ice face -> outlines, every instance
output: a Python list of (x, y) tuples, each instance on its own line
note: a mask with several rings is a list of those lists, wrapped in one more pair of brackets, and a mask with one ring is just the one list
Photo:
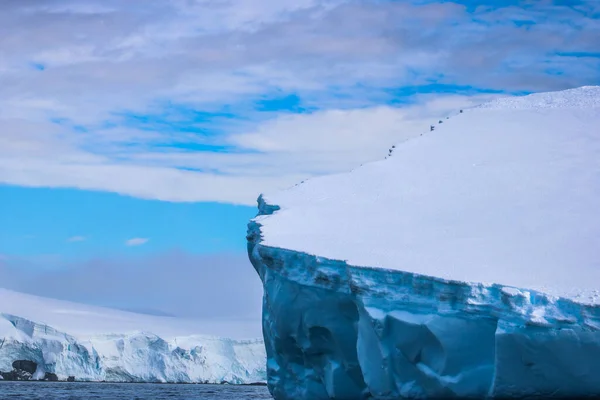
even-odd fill
[[(155, 319), (131, 313), (34, 297), (0, 289), (0, 366), (0, 372), (9, 372), (13, 370), (12, 362), (19, 360), (32, 361), (38, 365), (32, 379), (42, 379), (48, 373), (56, 374), (58, 379), (65, 380), (71, 375), (78, 380), (128, 382), (166, 382), (205, 383), (245, 383), (262, 382), (266, 380), (265, 362), (266, 358), (263, 340), (236, 340), (212, 336), (193, 335), (173, 336), (160, 336), (149, 331), (129, 330), (129, 326), (135, 326), (136, 319), (140, 328), (156, 326), (158, 332), (185, 332), (190, 326), (177, 327), (180, 322), (175, 318)], [(53, 311), (59, 311), (61, 317), (54, 321), (70, 327), (74, 322), (68, 315), (78, 315), (74, 323), (86, 323), (97, 331), (74, 331), (73, 335), (47, 324), (2, 311), (17, 308), (29, 316), (37, 315), (53, 321)], [(124, 316), (130, 319), (121, 331), (113, 324)], [(158, 327), (157, 322), (170, 323), (170, 327)], [(5, 300), (13, 302), (10, 307)]]
[(276, 399), (475, 397), (568, 396), (600, 394), (600, 384), (596, 372), (600, 367), (600, 308), (597, 304), (600, 268), (600, 219), (596, 211), (600, 192), (600, 87), (587, 87), (574, 90), (499, 101), (454, 116), (434, 131), (397, 146), (391, 159), (363, 166), (350, 173), (314, 179), (285, 192), (259, 198), (259, 216), (248, 224), (248, 255), (264, 284), (263, 319), (269, 388)]
[(267, 368), (269, 388), (276, 399), (339, 399), (419, 397), (435, 398), (448, 396), (471, 397), (571, 396), (600, 393), (600, 384), (596, 372), (600, 366), (600, 307), (536, 292), (497, 285), (470, 284), (390, 270), (353, 267), (344, 262), (261, 245), (256, 225), (251, 225), (249, 248), (252, 262), (264, 283), (263, 328), (267, 353)]

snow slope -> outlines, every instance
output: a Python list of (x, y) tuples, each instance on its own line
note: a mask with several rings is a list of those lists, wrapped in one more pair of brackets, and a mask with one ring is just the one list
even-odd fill
[[(16, 315), (34, 321), (44, 323), (79, 337), (84, 337), (102, 332), (149, 331), (166, 338), (183, 335), (192, 335), (201, 332), (206, 335), (232, 337), (236, 339), (248, 339), (248, 332), (259, 332), (254, 322), (214, 319), (196, 320), (139, 314), (120, 310), (46, 298), (12, 291), (0, 288), (0, 312)], [(200, 305), (208, 307), (211, 305)]]
[(259, 198), (259, 215), (248, 224), (248, 254), (264, 285), (263, 318), (269, 388), (277, 399), (440, 397), (448, 396), (495, 397), (600, 395), (600, 306), (597, 301), (600, 282), (600, 87), (584, 87), (565, 91), (496, 100), (445, 119), (407, 141), (396, 145), (390, 157), (346, 173), (311, 179), (286, 191)]
[(584, 87), (561, 92), (536, 94), (521, 98), (500, 99), (438, 123), (435, 130), (401, 144), (388, 159), (366, 165), (349, 173), (313, 179), (291, 189), (264, 197), (265, 202), (281, 207), (275, 215), (258, 217), (265, 245), (293, 250), (345, 261), (352, 265), (379, 267), (468, 282), (499, 283), (512, 286), (543, 290), (551, 294), (580, 294), (580, 301), (594, 301), (600, 280), (600, 217), (597, 210), (600, 199), (600, 87)]
[(204, 322), (187, 321), (175, 318), (150, 316), (38, 297), (0, 289), (0, 371), (7, 372), (12, 371), (12, 362), (16, 360), (28, 360), (38, 363), (37, 377), (43, 377), (45, 372), (54, 372), (62, 379), (73, 376), (80, 380), (174, 382), (219, 382), (246, 383), (265, 381), (265, 354), (262, 340), (237, 340), (196, 334), (223, 329)]

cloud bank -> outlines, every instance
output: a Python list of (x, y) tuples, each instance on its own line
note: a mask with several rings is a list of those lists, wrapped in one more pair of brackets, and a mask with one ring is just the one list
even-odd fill
[[(244, 253), (228, 254), (197, 255), (178, 250), (157, 254), (131, 257), (117, 256), (96, 258), (83, 262), (73, 262), (65, 268), (41, 271), (27, 268), (22, 260), (0, 257), (0, 281), (5, 288), (46, 297), (119, 308), (137, 312), (200, 319), (253, 320), (259, 323), (262, 297), (262, 286)], [(250, 334), (260, 337), (260, 329)]]
[(389, 146), (426, 130), (431, 120), (499, 94), (561, 89), (600, 82), (600, 3), (594, 0), (570, 2), (543, 0), (534, 2), (464, 1), (410, 1), (277, 0), (171, 0), (143, 1), (7, 0), (0, 5), (0, 129), (0, 182), (18, 185), (64, 187), (111, 191), (133, 196), (172, 201), (216, 201), (252, 205), (260, 192), (284, 188), (312, 175), (341, 171), (384, 156)]

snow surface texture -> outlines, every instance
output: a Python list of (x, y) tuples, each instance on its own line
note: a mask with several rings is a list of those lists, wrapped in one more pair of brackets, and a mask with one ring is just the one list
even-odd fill
[[(36, 362), (39, 366), (34, 377), (42, 378), (46, 372), (56, 373), (60, 380), (74, 375), (77, 380), (132, 382), (173, 382), (248, 383), (266, 381), (265, 362), (266, 356), (262, 339), (240, 340), (190, 334), (194, 329), (193, 324), (176, 318), (156, 317), (37, 297), (0, 289), (0, 371), (8, 372), (12, 370), (12, 362), (16, 360), (27, 360)], [(186, 335), (177, 337), (175, 331)]]
[(249, 224), (248, 247), (251, 260), (264, 283), (263, 320), (269, 388), (277, 399), (373, 398), (461, 396), (568, 396), (600, 393), (600, 307), (597, 296), (600, 279), (600, 217), (597, 211), (600, 197), (600, 87), (585, 87), (566, 91), (497, 100), (434, 124), (436, 129), (398, 145), (386, 160), (368, 164), (351, 172), (313, 179), (284, 192), (259, 199), (259, 215)]

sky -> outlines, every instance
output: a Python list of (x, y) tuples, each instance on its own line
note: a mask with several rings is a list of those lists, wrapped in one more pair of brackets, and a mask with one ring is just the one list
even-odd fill
[(186, 318), (260, 318), (261, 284), (246, 257), (245, 234), (247, 221), (254, 216), (257, 195), (283, 189), (313, 176), (344, 171), (385, 156), (389, 147), (428, 129), (430, 123), (458, 110), (498, 97), (600, 84), (600, 3), (596, 0), (459, 0), (451, 1), (405, 0), (154, 0), (5, 0), (0, 3), (0, 286), (40, 295)]

